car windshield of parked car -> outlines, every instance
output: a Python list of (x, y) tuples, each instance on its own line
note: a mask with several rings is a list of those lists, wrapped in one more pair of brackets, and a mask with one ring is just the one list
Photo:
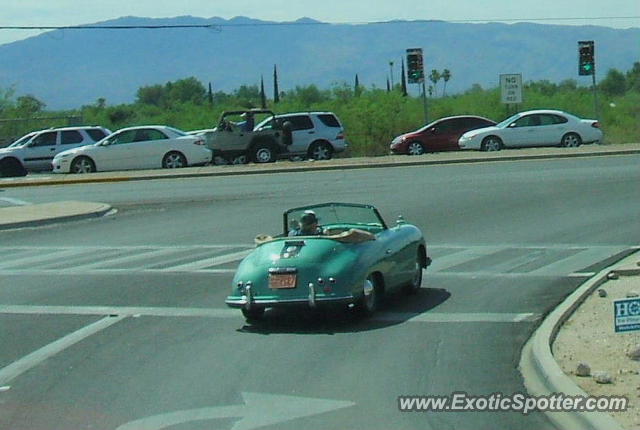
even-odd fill
[(318, 219), (318, 226), (363, 226), (385, 228), (385, 224), (375, 209), (370, 206), (353, 205), (334, 203), (323, 205), (311, 206), (293, 209), (287, 212), (286, 216), (287, 234), (292, 230), (298, 228), (302, 215), (307, 211), (313, 211)]
[(500, 128), (506, 128), (510, 123), (519, 118), (520, 118), (521, 114), (516, 114), (504, 120), (496, 125), (495, 127)]
[(31, 133), (27, 135), (26, 135), (9, 145), (8, 147), (20, 147), (24, 145), (30, 141), (36, 133)]

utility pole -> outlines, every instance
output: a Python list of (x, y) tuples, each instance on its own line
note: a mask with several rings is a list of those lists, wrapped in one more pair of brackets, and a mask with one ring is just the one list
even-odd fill
[(425, 124), (428, 124), (428, 113), (427, 94), (425, 82), (424, 68), (423, 53), (422, 48), (411, 48), (406, 50), (407, 57), (408, 77), (408, 83), (413, 84), (421, 84), (424, 109)]

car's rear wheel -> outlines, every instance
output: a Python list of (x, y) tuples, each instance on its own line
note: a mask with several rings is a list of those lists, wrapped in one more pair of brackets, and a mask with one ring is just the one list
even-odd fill
[(421, 259), (419, 253), (414, 264), (414, 273), (413, 277), (411, 281), (405, 288), (405, 292), (409, 294), (415, 294), (420, 288), (422, 283), (423, 273), (423, 267)]
[(499, 151), (504, 148), (503, 147), (503, 143), (499, 137), (495, 136), (488, 136), (482, 141), (481, 148), (482, 151)]
[(268, 163), (275, 162), (276, 156), (273, 146), (267, 143), (260, 143), (255, 146), (253, 152), (253, 161), (256, 163)]
[(325, 142), (317, 142), (312, 144), (309, 150), (309, 155), (311, 159), (318, 160), (328, 160), (332, 158), (333, 152), (333, 147), (329, 143)]
[(408, 155), (421, 155), (425, 153), (425, 150), (423, 144), (419, 142), (410, 142), (407, 147), (407, 151)]
[(27, 171), (20, 161), (17, 159), (12, 157), (8, 157), (0, 160), (0, 177), (14, 177), (25, 176), (27, 175)]
[(581, 145), (582, 143), (580, 136), (575, 133), (568, 133), (562, 137), (561, 144), (562, 147), (577, 147)]
[(265, 308), (261, 307), (251, 307), (253, 308), (249, 309), (242, 308), (242, 313), (246, 320), (249, 321), (257, 321), (263, 318), (265, 312)]
[(71, 164), (70, 169), (71, 173), (75, 173), (79, 174), (86, 173), (92, 173), (96, 171), (96, 167), (94, 162), (89, 157), (81, 156), (74, 159)]
[(363, 294), (358, 303), (357, 304), (357, 309), (361, 315), (368, 317), (372, 316), (376, 312), (378, 305), (380, 290), (377, 280), (373, 275), (369, 275), (364, 282), (363, 289)]
[(162, 166), (164, 168), (170, 169), (187, 167), (187, 161), (185, 156), (181, 152), (173, 151), (168, 153), (163, 157)]

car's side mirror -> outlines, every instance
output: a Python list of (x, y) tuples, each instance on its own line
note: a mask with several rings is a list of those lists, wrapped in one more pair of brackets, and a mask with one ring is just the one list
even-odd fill
[(432, 127), (429, 131), (433, 134), (437, 134), (438, 130), (436, 127)]
[(517, 126), (515, 122), (510, 124), (509, 124), (508, 128), (515, 128)]

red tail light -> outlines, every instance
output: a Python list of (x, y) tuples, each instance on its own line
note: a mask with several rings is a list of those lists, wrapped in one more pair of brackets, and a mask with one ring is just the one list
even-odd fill
[(590, 125), (595, 128), (600, 128), (600, 123), (597, 121), (594, 122)]
[(344, 133), (343, 132), (339, 133), (336, 137), (336, 140), (343, 140), (345, 137)]
[(200, 139), (198, 140), (197, 140), (193, 142), (195, 145), (199, 145), (203, 146), (205, 144), (204, 140)]

